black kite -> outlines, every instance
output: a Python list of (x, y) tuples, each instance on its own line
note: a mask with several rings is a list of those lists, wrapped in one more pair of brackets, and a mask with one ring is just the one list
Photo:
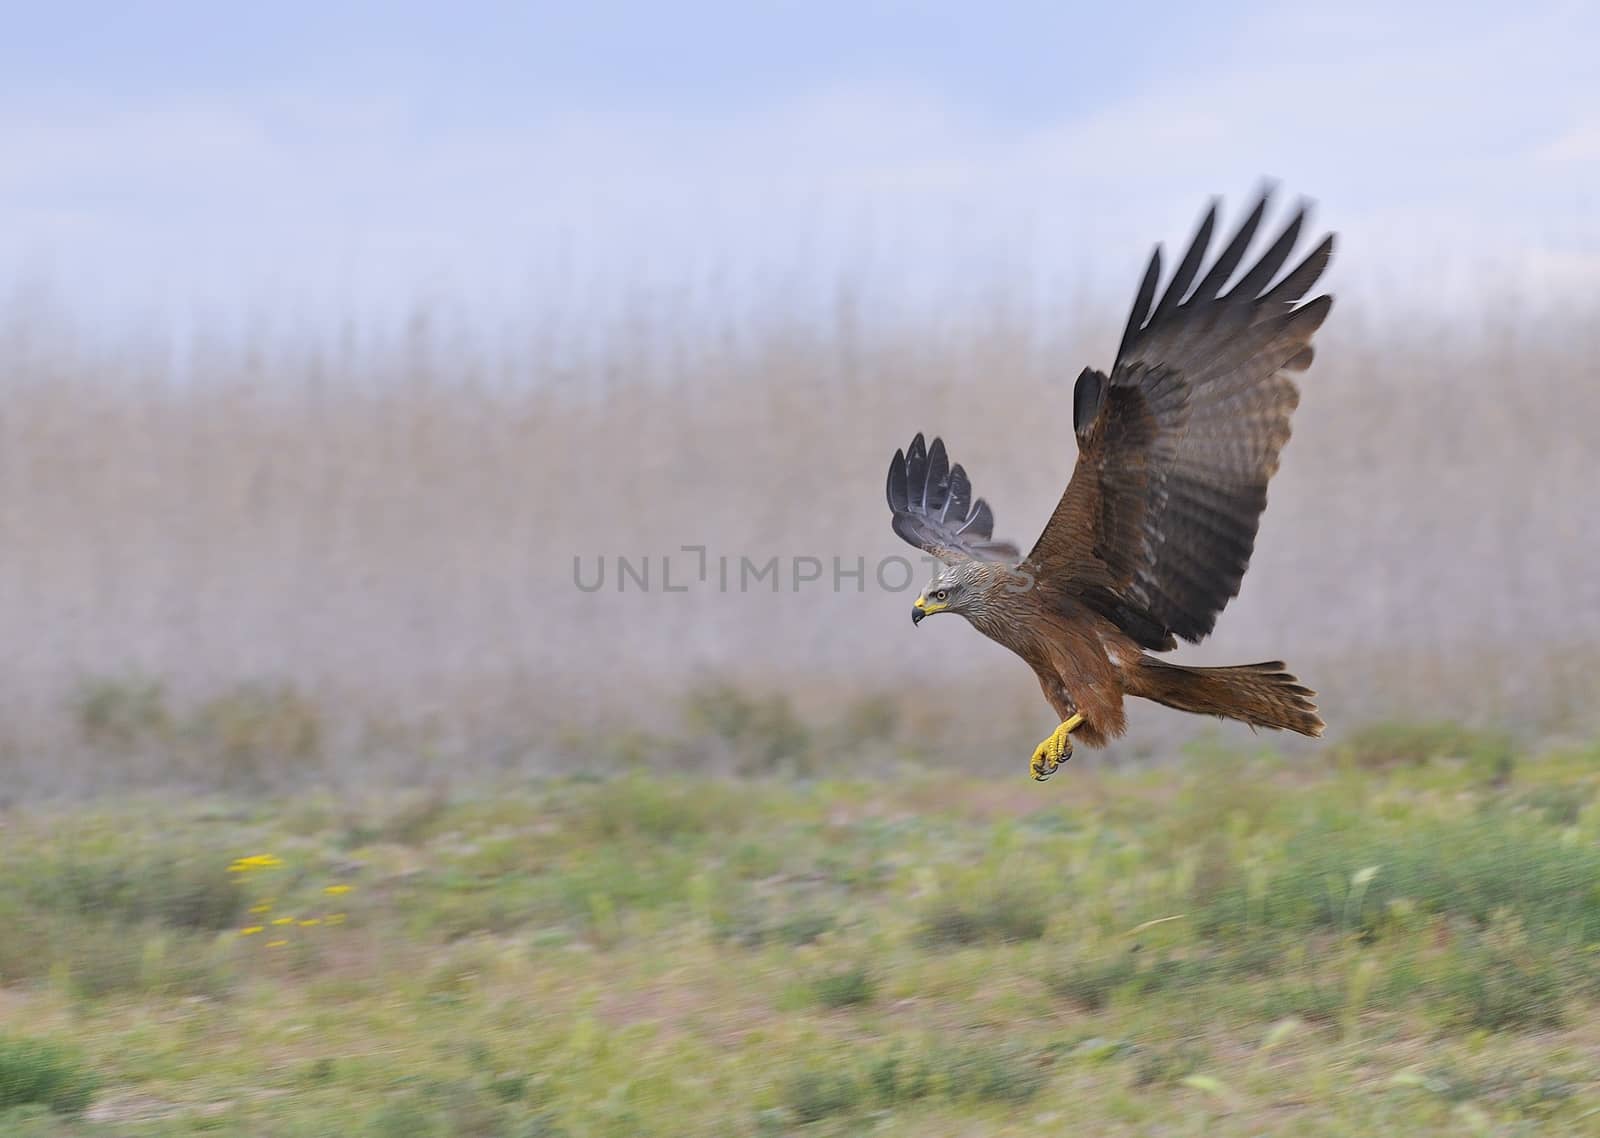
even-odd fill
[(1306, 220), (1303, 206), (1255, 264), (1225, 293), (1264, 217), (1266, 193), (1202, 276), (1217, 216), (1214, 203), (1160, 299), (1161, 251), (1158, 245), (1143, 279), (1110, 375), (1085, 368), (1074, 390), (1073, 418), (1079, 454), (1072, 478), (1031, 553), (1019, 560), (1017, 547), (992, 539), (993, 515), (959, 465), (951, 465), (940, 438), (926, 448), (921, 434), (890, 463), (887, 492), (895, 533), (944, 563), (914, 606), (913, 623), (935, 613), (954, 612), (1031, 664), (1061, 724), (1034, 752), (1030, 773), (1042, 781), (1072, 755), (1072, 736), (1097, 746), (1125, 731), (1124, 696), (1139, 696), (1177, 709), (1317, 736), (1324, 730), (1310, 692), (1277, 662), (1231, 667), (1186, 668), (1147, 656), (1203, 639), (1241, 585), (1299, 393), (1289, 373), (1302, 372), (1313, 362), (1312, 338), (1332, 307), (1326, 294), (1299, 305), (1331, 261), (1332, 234), (1275, 284)]

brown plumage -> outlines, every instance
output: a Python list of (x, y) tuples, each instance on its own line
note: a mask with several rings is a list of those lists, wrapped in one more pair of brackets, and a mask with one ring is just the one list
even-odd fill
[(1232, 239), (1205, 269), (1217, 215), (1214, 203), (1160, 299), (1161, 249), (1155, 249), (1109, 375), (1086, 368), (1075, 386), (1072, 411), (1079, 456), (1069, 483), (1031, 553), (1019, 560), (1017, 547), (992, 539), (993, 513), (937, 438), (926, 448), (921, 434), (890, 463), (887, 492), (896, 534), (945, 563), (914, 607), (913, 622), (935, 612), (961, 612), (981, 631), (1029, 661), (1063, 725), (1034, 752), (1033, 774), (1045, 778), (1071, 753), (1071, 735), (1097, 746), (1125, 730), (1124, 696), (1135, 695), (1186, 711), (1319, 736), (1323, 727), (1309, 692), (1277, 662), (1226, 668), (1186, 668), (1144, 654), (1203, 639), (1241, 584), (1299, 393), (1289, 373), (1303, 372), (1314, 358), (1311, 340), (1332, 306), (1327, 294), (1299, 304), (1326, 269), (1334, 247), (1331, 234), (1274, 284), (1300, 236), (1306, 213), (1302, 206), (1260, 258), (1225, 292), (1261, 224), (1269, 196), (1264, 193)]

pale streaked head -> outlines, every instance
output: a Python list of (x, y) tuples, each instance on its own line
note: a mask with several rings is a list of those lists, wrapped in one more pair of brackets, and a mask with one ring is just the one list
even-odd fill
[(914, 625), (920, 623), (924, 617), (945, 612), (970, 614), (972, 605), (979, 602), (988, 576), (983, 571), (983, 564), (975, 561), (964, 561), (945, 566), (934, 576), (914, 603), (912, 617)]

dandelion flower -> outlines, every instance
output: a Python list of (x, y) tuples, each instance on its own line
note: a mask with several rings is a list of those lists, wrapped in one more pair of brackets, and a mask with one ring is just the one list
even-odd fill
[(319, 925), (322, 923), (321, 918), (309, 918), (301, 920), (298, 922), (301, 927), (311, 927)]
[(266, 947), (269, 948), (276, 948), (286, 946), (289, 942), (285, 939), (278, 939), (267, 942)]
[(285, 916), (274, 919), (271, 923), (276, 926), (290, 925), (295, 923), (295, 918), (291, 916)]
[(345, 884), (335, 884), (324, 887), (324, 893), (331, 896), (338, 896), (346, 894), (352, 890), (352, 886)]
[(268, 902), (263, 902), (251, 907), (248, 912), (252, 914), (264, 914), (270, 912), (272, 905)]
[(263, 926), (259, 925), (253, 925), (241, 929), (239, 935), (244, 936), (250, 936), (263, 932)]
[(234, 873), (247, 873), (253, 870), (276, 868), (283, 864), (282, 860), (274, 855), (268, 854), (257, 854), (239, 858), (229, 865), (228, 871)]

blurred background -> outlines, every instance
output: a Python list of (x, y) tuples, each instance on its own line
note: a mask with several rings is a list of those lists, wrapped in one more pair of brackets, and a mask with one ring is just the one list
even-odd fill
[[(0, 58), (0, 768), (8, 795), (191, 780), (251, 785), (290, 776), (401, 783), (460, 773), (700, 763), (801, 770), (917, 759), (1013, 776), (1053, 721), (1026, 666), (954, 619), (911, 629), (906, 611), (927, 571), (880, 584), (874, 567), (913, 552), (891, 534), (881, 486), (888, 457), (918, 430), (941, 435), (998, 513), (997, 534), (1031, 544), (1071, 471), (1070, 386), (1082, 366), (1106, 367), (1151, 246), (1183, 243), (1213, 194), (1231, 226), (1265, 177), (1279, 182), (1275, 220), (1304, 194), (1341, 243), (1326, 285), (1336, 294), (1242, 593), (1187, 662), (1285, 661), (1322, 695), (1331, 736), (1380, 719), (1446, 719), (1543, 738), (1594, 727), (1600, 608), (1595, 490), (1600, 348), (1600, 18), (1587, 4), (1035, 6), (999, 13), (954, 3), (771, 3), (748, 5), (276, 5), (252, 11), (191, 3), (13, 8)], [(1152, 707), (1096, 763), (1158, 759), (1212, 726)], [(740, 588), (741, 557), (779, 574)], [(797, 559), (815, 558), (823, 577), (796, 584)]]

